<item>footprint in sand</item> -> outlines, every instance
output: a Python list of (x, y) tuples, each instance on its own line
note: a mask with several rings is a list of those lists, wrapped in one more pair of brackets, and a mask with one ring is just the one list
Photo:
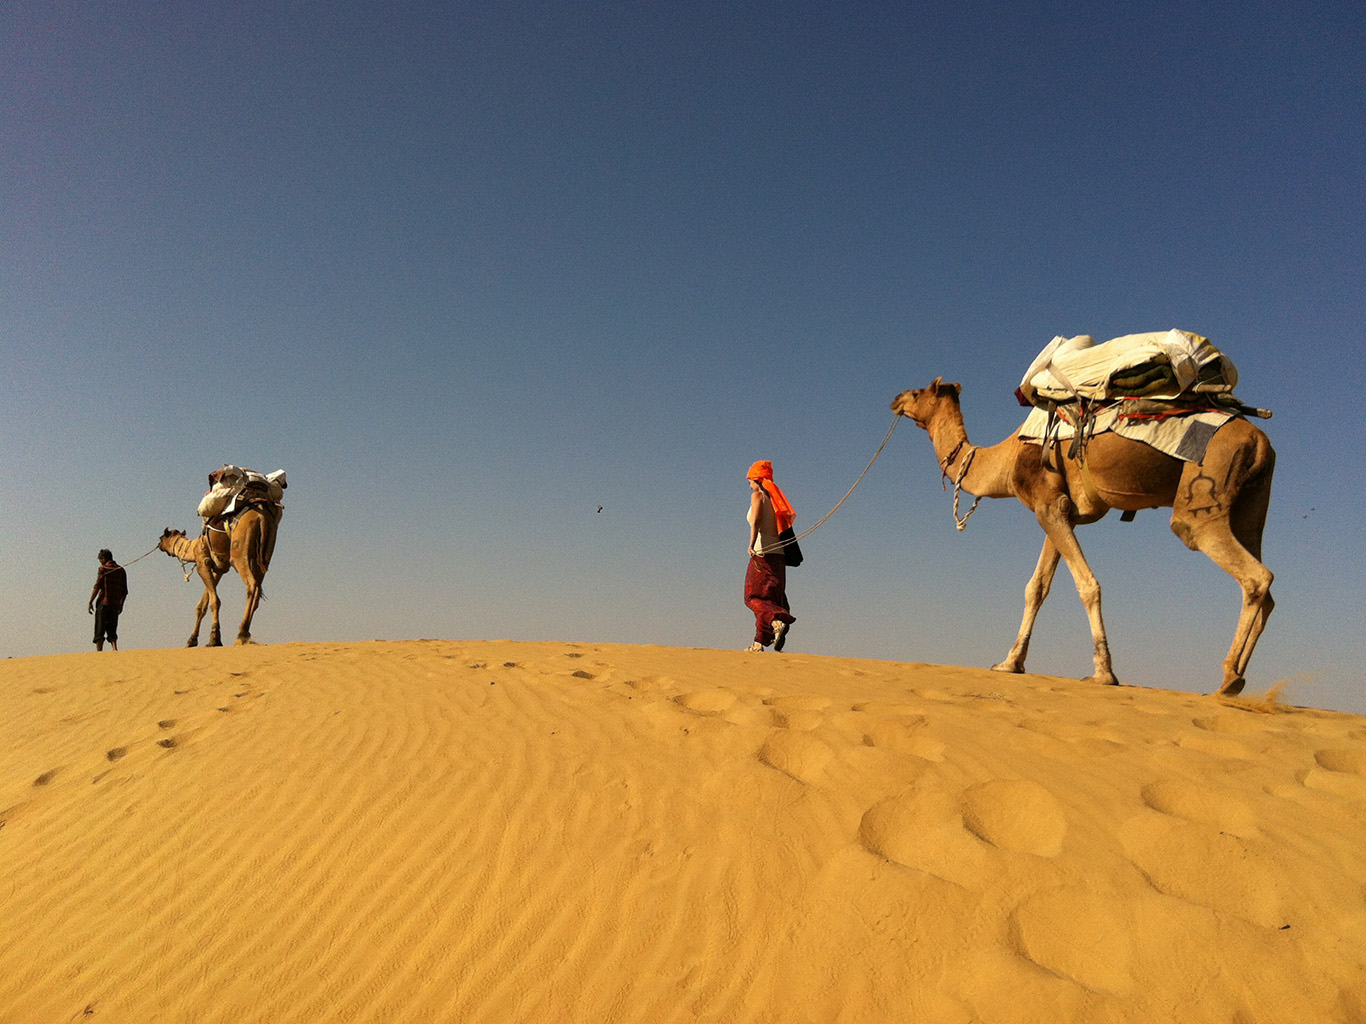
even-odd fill
[(1352, 800), (1366, 799), (1366, 751), (1343, 748), (1321, 749), (1314, 754), (1316, 765), (1298, 775), (1299, 781), (1307, 788)]
[(577, 670), (571, 673), (572, 677), (587, 680), (591, 680), (595, 678), (595, 674), (582, 670)]
[(965, 828), (962, 815), (960, 795), (935, 776), (927, 774), (905, 790), (876, 804), (863, 814), (859, 830), (859, 841), (867, 851), (882, 858), (968, 888), (981, 887), (990, 875), (987, 852), (989, 848)]
[(1089, 889), (1058, 888), (1030, 896), (1016, 908), (1011, 917), (1011, 944), (1023, 956), (1051, 973), (1071, 980), (1093, 991), (1124, 997), (1131, 993), (1135, 984), (1130, 968), (1132, 957), (1131, 923), (1123, 912), (1124, 900), (1116, 894), (1099, 893)]
[(719, 716), (726, 712), (737, 702), (738, 698), (734, 692), (723, 688), (716, 688), (689, 692), (678, 695), (673, 699), (677, 704), (696, 714), (706, 716)]
[(1284, 905), (1287, 895), (1295, 893), (1296, 886), (1281, 866), (1256, 842), (1206, 824), (1194, 824), (1167, 816), (1137, 816), (1124, 824), (1120, 833), (1126, 855), (1157, 891), (1275, 930), (1285, 925)]
[(639, 679), (625, 680), (624, 685), (638, 691), (672, 690), (676, 685), (673, 679), (667, 676), (643, 676)]
[(771, 724), (776, 727), (802, 731), (814, 730), (826, 722), (826, 711), (832, 703), (828, 698), (817, 696), (784, 696), (764, 699), (763, 704), (768, 707)]
[(1366, 748), (1330, 748), (1316, 751), (1314, 756), (1318, 765), (1330, 772), (1353, 775), (1366, 776)]
[(947, 744), (925, 733), (927, 719), (919, 715), (906, 719), (875, 719), (864, 728), (864, 745), (896, 753), (907, 754), (929, 761), (937, 762), (942, 760)]
[(1220, 831), (1247, 838), (1258, 835), (1255, 813), (1242, 800), (1177, 778), (1159, 779), (1144, 786), (1141, 791), (1142, 799), (1147, 806), (1166, 815), (1197, 824), (1208, 825)]
[(1236, 760), (1256, 760), (1258, 756), (1254, 750), (1238, 740), (1221, 735), (1204, 732), (1197, 732), (1182, 736), (1175, 741), (1179, 747), (1218, 757)]
[(177, 724), (177, 719), (166, 719), (158, 722), (158, 727), (164, 730), (174, 728)]
[(972, 786), (963, 793), (962, 814), (965, 827), (981, 839), (1000, 849), (1033, 854), (1044, 857), (1055, 857), (1060, 853), (1067, 830), (1067, 819), (1062, 807), (1050, 792), (1032, 781), (998, 779)]
[(722, 687), (684, 693), (674, 697), (673, 702), (695, 715), (711, 718), (717, 718), (736, 725), (768, 727), (771, 723), (769, 710), (756, 703), (743, 700), (735, 693)]
[(1193, 719), (1191, 723), (1201, 730), (1213, 733), (1247, 734), (1266, 730), (1266, 721), (1248, 713), (1225, 712)]
[(758, 756), (760, 761), (798, 781), (809, 784), (818, 780), (826, 768), (835, 758), (834, 749), (824, 741), (806, 732), (781, 729), (771, 734), (760, 750)]

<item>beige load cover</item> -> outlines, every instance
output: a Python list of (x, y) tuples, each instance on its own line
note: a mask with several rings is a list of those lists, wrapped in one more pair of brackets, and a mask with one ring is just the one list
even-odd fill
[(1029, 403), (1110, 400), (1128, 395), (1157, 399), (1173, 399), (1188, 392), (1229, 394), (1237, 383), (1237, 372), (1232, 362), (1205, 337), (1173, 328), (1169, 331), (1125, 335), (1097, 345), (1088, 334), (1071, 338), (1056, 337), (1034, 360), (1020, 384), (1020, 393)]

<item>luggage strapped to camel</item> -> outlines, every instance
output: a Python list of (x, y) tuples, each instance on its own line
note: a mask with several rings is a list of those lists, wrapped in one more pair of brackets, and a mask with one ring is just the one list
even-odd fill
[[(1097, 345), (1090, 336), (1056, 337), (1033, 361), (1015, 392), (1020, 404), (1037, 410), (1021, 429), (1021, 437), (1039, 442), (1046, 451), (1071, 437), (1067, 458), (1077, 461), (1084, 490), (1093, 501), (1100, 502), (1085, 456), (1086, 446), (1095, 433), (1116, 429), (1131, 437), (1145, 425), (1156, 426), (1177, 417), (1194, 427), (1202, 416), (1209, 433), (1232, 416), (1271, 417), (1270, 411), (1245, 405), (1232, 394), (1238, 378), (1233, 362), (1205, 337), (1175, 329), (1165, 332), (1128, 335)], [(1198, 461), (1192, 453), (1204, 454), (1202, 442), (1189, 451), (1153, 444), (1177, 457)], [(1134, 519), (1131, 511), (1120, 515), (1125, 522)], [(1037, 421), (1042, 413), (1042, 430)]]
[(199, 503), (198, 514), (205, 520), (201, 536), (207, 535), (210, 531), (230, 534), (233, 524), (241, 513), (249, 509), (269, 505), (282, 507), (283, 491), (288, 487), (285, 472), (282, 468), (267, 475), (230, 464), (225, 465), (209, 474), (209, 489)]

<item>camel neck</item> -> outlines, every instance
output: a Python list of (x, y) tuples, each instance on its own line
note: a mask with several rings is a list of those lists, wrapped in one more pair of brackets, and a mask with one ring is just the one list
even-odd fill
[(936, 418), (928, 427), (933, 447), (943, 473), (952, 478), (956, 478), (972, 448), (962, 421), (961, 414), (957, 406), (953, 406), (950, 414)]
[(1011, 493), (1001, 445), (995, 445), (984, 448), (974, 446), (969, 439), (963, 421), (960, 407), (954, 403), (928, 425), (928, 430), (943, 474), (970, 494), (986, 497), (1001, 497)]

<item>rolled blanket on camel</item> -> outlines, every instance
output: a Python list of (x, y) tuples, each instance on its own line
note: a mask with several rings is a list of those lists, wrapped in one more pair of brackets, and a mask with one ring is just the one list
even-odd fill
[(226, 464), (208, 475), (209, 489), (200, 501), (197, 512), (200, 517), (205, 518), (229, 514), (235, 510), (238, 497), (248, 491), (265, 498), (276, 504), (282, 504), (283, 492), (287, 487), (286, 474), (282, 468), (267, 475), (230, 464)]
[(1081, 424), (1083, 438), (1110, 430), (1186, 461), (1201, 462), (1208, 442), (1221, 425), (1247, 411), (1232, 393), (1239, 377), (1232, 361), (1203, 336), (1175, 329), (1165, 332), (1131, 334), (1097, 345), (1091, 336), (1057, 337), (1035, 357), (1015, 393), (1023, 405), (1035, 407), (1017, 433), (1022, 440), (1045, 444), (1073, 438)]
[(1169, 331), (1126, 335), (1097, 345), (1089, 334), (1070, 338), (1057, 337), (1034, 359), (1016, 391), (1023, 404), (1043, 405), (1047, 402), (1106, 401), (1125, 396), (1175, 399), (1187, 392), (1230, 395), (1237, 382), (1237, 372), (1232, 361), (1203, 336), (1175, 329)]

